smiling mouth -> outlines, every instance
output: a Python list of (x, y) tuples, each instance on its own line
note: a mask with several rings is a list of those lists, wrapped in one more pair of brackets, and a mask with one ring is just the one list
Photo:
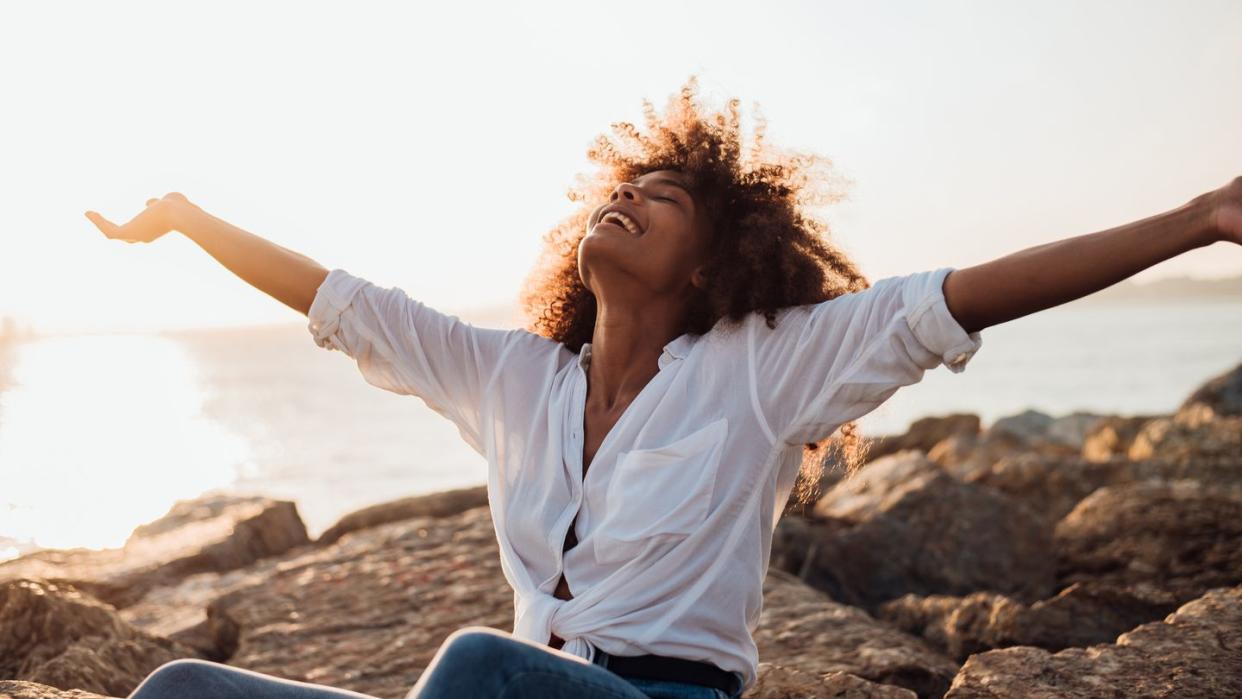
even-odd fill
[(623, 225), (614, 221), (611, 219), (606, 219), (596, 222), (595, 227), (603, 226), (610, 226), (618, 229), (626, 233), (631, 236), (636, 237), (641, 236), (642, 232), (636, 233), (631, 231)]

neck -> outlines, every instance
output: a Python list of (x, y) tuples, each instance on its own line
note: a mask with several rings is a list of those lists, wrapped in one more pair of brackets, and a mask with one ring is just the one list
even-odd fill
[(664, 346), (684, 333), (684, 309), (673, 309), (662, 304), (645, 307), (629, 306), (619, 307), (600, 303), (591, 342), (591, 356), (588, 366), (588, 402), (603, 410), (609, 410), (620, 404), (628, 404), (659, 370), (659, 362)]

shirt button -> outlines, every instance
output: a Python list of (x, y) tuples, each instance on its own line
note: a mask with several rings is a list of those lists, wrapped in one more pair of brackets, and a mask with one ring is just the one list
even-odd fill
[(952, 361), (952, 363), (959, 363), (966, 359), (967, 355), (965, 353), (961, 353), (955, 357)]

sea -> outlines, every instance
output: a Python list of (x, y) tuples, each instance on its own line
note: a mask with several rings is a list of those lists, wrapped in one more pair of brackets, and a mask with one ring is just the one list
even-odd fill
[[(140, 334), (53, 335), (0, 344), (0, 561), (40, 548), (121, 547), (135, 526), (163, 515), (175, 501), (213, 492), (262, 495), (295, 501), (312, 538), (348, 512), (393, 499), (486, 482), (486, 463), (463, 442), (455, 427), (416, 397), (395, 395), (368, 384), (348, 355), (316, 346), (305, 324)], [(960, 374), (938, 366), (858, 422), (865, 435), (901, 433), (917, 418), (965, 411), (979, 415), (985, 427), (998, 418), (1031, 409), (1058, 416), (1076, 412), (1129, 415), (1171, 413), (1200, 383), (1242, 364), (1242, 297), (1100, 304), (1087, 297), (983, 330), (982, 346)]]

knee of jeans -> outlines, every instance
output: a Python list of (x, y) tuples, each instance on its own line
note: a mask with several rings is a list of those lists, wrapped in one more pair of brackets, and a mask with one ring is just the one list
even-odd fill
[(151, 672), (142, 684), (158, 684), (172, 686), (186, 683), (193, 683), (206, 672), (210, 671), (216, 664), (209, 661), (191, 658), (181, 658), (164, 663)]
[(443, 656), (446, 662), (460, 663), (465, 666), (476, 666), (480, 663), (485, 663), (497, 657), (510, 641), (506, 635), (490, 627), (472, 626), (454, 631), (444, 642)]

